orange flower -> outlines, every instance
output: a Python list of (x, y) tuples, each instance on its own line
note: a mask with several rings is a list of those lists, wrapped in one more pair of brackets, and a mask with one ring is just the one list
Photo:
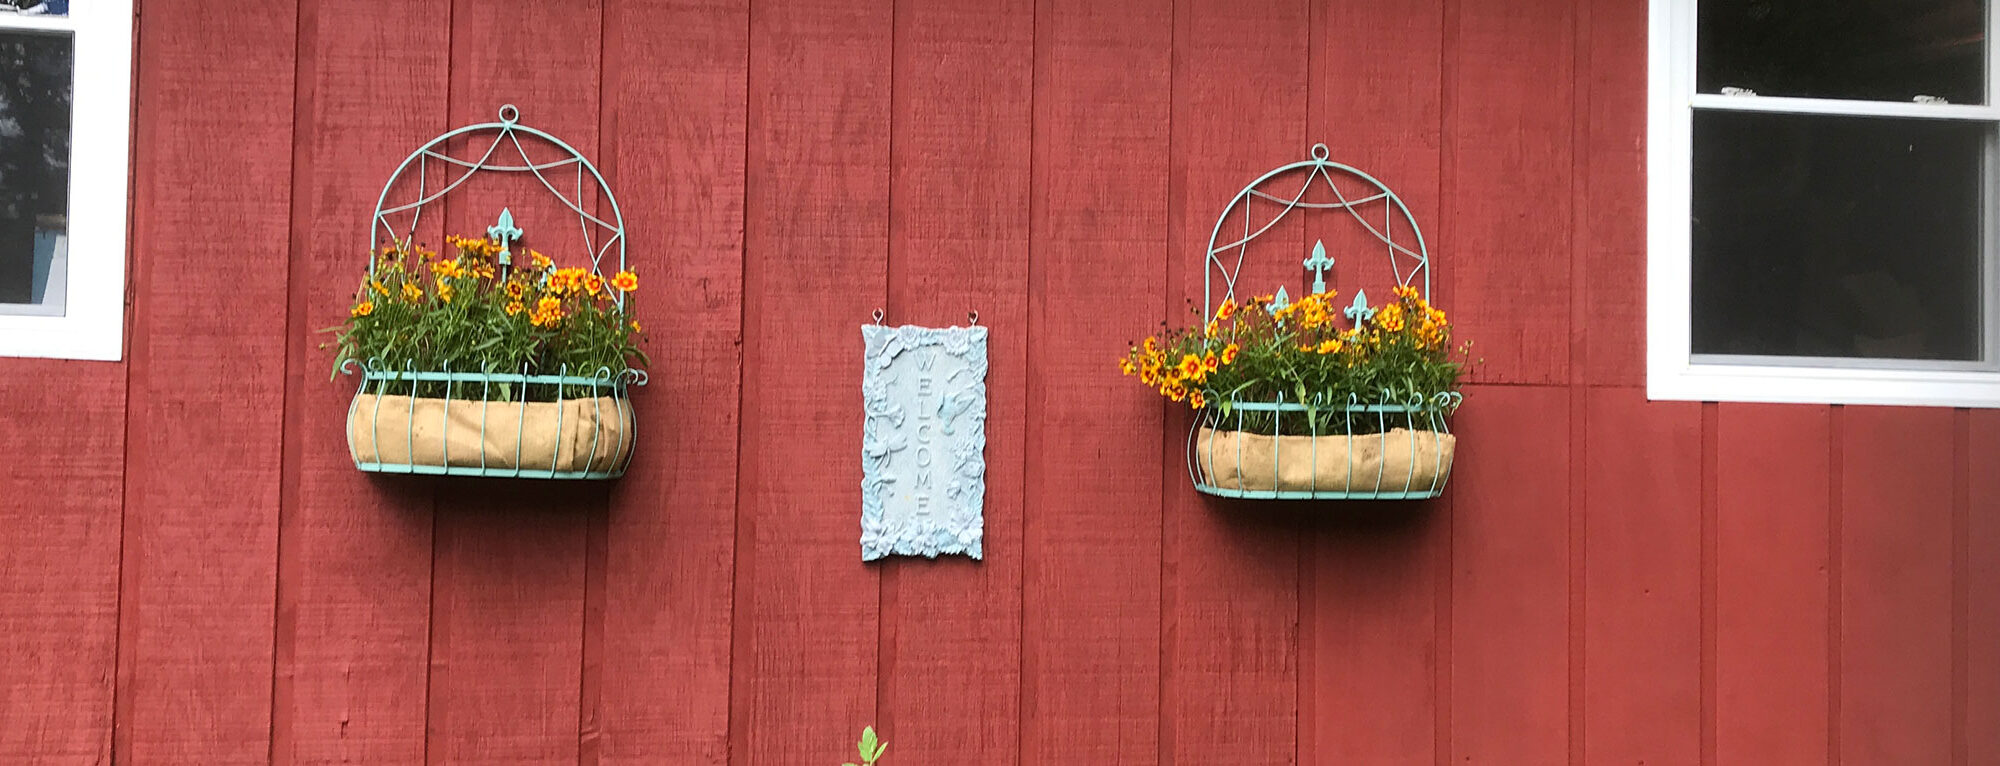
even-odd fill
[(1240, 347), (1234, 343), (1230, 343), (1223, 350), (1219, 360), (1222, 365), (1232, 365), (1240, 353)]
[(1137, 366), (1128, 358), (1122, 358), (1118, 360), (1119, 367), (1122, 375), (1127, 377), (1132, 376), (1137, 372)]
[(1231, 319), (1238, 307), (1232, 298), (1225, 300), (1216, 311), (1216, 318), (1220, 320), (1227, 321)]
[(351, 317), (363, 317), (371, 315), (374, 309), (374, 304), (370, 301), (364, 301), (352, 308), (351, 313)]
[(639, 284), (635, 273), (629, 270), (619, 271), (612, 279), (610, 284), (622, 292), (635, 292)]
[(534, 250), (530, 249), (528, 253), (530, 257), (532, 268), (537, 271), (547, 270), (552, 267), (552, 260), (546, 256)]
[(525, 285), (518, 281), (511, 280), (506, 283), (505, 292), (509, 297), (518, 300), (525, 294)]
[(642, 333), (643, 331), (640, 324), (637, 320), (631, 320), (629, 325), (633, 333)]
[(507, 315), (512, 316), (517, 315), (525, 309), (523, 303), (518, 300), (507, 302), (505, 309)]
[(1183, 378), (1197, 379), (1202, 376), (1204, 369), (1202, 359), (1192, 354), (1186, 354), (1176, 366), (1177, 370)]
[(1217, 355), (1213, 352), (1209, 352), (1202, 358), (1202, 365), (1204, 372), (1213, 372), (1218, 370), (1220, 365)]
[(1203, 392), (1198, 390), (1190, 393), (1189, 398), (1189, 404), (1191, 409), (1198, 410), (1205, 408), (1207, 401)]
[(584, 278), (583, 286), (585, 291), (594, 298), (602, 294), (604, 285), (604, 280), (599, 276), (595, 274), (591, 274)]

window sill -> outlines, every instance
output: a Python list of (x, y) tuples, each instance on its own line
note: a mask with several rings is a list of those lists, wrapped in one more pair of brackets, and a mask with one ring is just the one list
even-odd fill
[(1663, 364), (1656, 360), (1649, 366), (1647, 393), (1651, 400), (1963, 407), (2000, 408), (2000, 372), (1774, 366), (1726, 364)]

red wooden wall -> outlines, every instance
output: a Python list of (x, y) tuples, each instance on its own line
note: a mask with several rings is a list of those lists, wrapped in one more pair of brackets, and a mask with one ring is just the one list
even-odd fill
[[(2000, 472), (2000, 414), (1944, 409), (1647, 403), (1642, 391), (1645, 0), (571, 0), (302, 0), (266, 4), (143, 0), (140, 26), (129, 349), (124, 363), (0, 362), (0, 763), (838, 764), (864, 723), (885, 730), (889, 764), (2000, 764)], [(630, 476), (613, 485), (387, 480), (353, 471), (340, 436), (347, 386), (327, 383), (318, 329), (338, 319), (359, 262), (355, 238), (394, 159), (422, 138), (487, 116), (504, 101), (600, 160), (628, 211), (656, 368), (638, 403), (645, 439)], [(1429, 228), (1442, 297), (1485, 359), (1458, 422), (1464, 459), (1447, 498), (1425, 505), (1226, 505), (1191, 493), (1177, 445), (1184, 420), (1112, 373), (1122, 343), (1199, 299), (1199, 243), (1222, 202), (1256, 172), (1301, 158), (1314, 140), (1397, 187)], [(895, 321), (950, 324), (974, 308), (993, 330), (986, 560), (858, 562), (858, 326), (879, 306)], [(1291, 225), (1303, 244), (1334, 224), (1311, 216)]]

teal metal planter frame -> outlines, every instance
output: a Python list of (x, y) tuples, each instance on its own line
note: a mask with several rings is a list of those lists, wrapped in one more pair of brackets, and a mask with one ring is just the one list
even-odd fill
[[(1451, 471), (1449, 416), (1463, 401), (1459, 392), (1383, 391), (1368, 400), (1352, 393), (1340, 398), (1328, 395), (1305, 401), (1247, 401), (1231, 397), (1227, 414), (1216, 404), (1202, 410), (1189, 429), (1185, 450), (1190, 478), (1197, 491), (1219, 497), (1265, 500), (1422, 500), (1441, 495)], [(1418, 286), (1426, 300), (1430, 293), (1430, 256), (1413, 213), (1385, 183), (1354, 167), (1333, 161), (1325, 144), (1314, 144), (1308, 160), (1288, 164), (1265, 173), (1236, 194), (1217, 219), (1204, 260), (1204, 323), (1223, 301), (1236, 299), (1236, 282), (1251, 243), (1296, 209), (1342, 210), (1384, 246), (1398, 286)], [(1287, 488), (1279, 475), (1286, 440), (1306, 439), (1308, 466), (1318, 466), (1321, 453), (1348, 456), (1347, 473), (1322, 488), (1316, 471), (1301, 488)], [(1401, 476), (1387, 470), (1389, 461), (1378, 456), (1373, 477), (1356, 472), (1353, 456), (1371, 443), (1382, 452), (1405, 445), (1410, 459)], [(1270, 476), (1244, 471), (1246, 437), (1271, 440)], [(1319, 241), (1301, 265), (1312, 274), (1313, 293), (1326, 292), (1325, 272), (1335, 264)], [(1364, 290), (1357, 290), (1354, 305), (1344, 312), (1357, 323), (1371, 317)], [(1281, 206), (1268, 220), (1253, 226), (1252, 205), (1258, 199)], [(1233, 457), (1237, 461), (1233, 487), (1219, 468)], [(1242, 217), (1242, 233), (1224, 234), (1233, 214)], [(1220, 434), (1233, 434), (1234, 452), (1217, 446)], [(1336, 178), (1365, 190), (1350, 198)], [(1321, 421), (1339, 421), (1340, 429), (1321, 432)], [(1271, 308), (1289, 303), (1282, 286)], [(1381, 207), (1379, 219), (1363, 211), (1375, 204)], [(1419, 458), (1428, 447), (1431, 464), (1424, 467)], [(1409, 241), (1398, 242), (1398, 220)], [(1315, 189), (1321, 198), (1307, 199)]]
[[(350, 361), (341, 370), (361, 377), (348, 415), (349, 450), (358, 470), (380, 473), (558, 479), (614, 479), (624, 474), (636, 452), (636, 424), (628, 389), (647, 384), (647, 373), (637, 369), (556, 370), (556, 374), (538, 374), (525, 367), (517, 371), (418, 370), (410, 362), (374, 359), (358, 364)], [(371, 220), (369, 252), (381, 235), (393, 239), (413, 237), (425, 208), (463, 186), (472, 176), (486, 171), (529, 174), (577, 216), (593, 274), (606, 277), (605, 260), (615, 252), (615, 271), (626, 270), (626, 229), (615, 196), (596, 166), (569, 144), (548, 133), (519, 123), (519, 110), (509, 103), (498, 110), (499, 121), (463, 126), (433, 138), (407, 156), (384, 184)], [(529, 439), (527, 409), (553, 403), (557, 416), (553, 434), (537, 432), (531, 435), (555, 440), (549, 467), (523, 467), (523, 446)], [(486, 235), (502, 247), (497, 259), (503, 279), (512, 262), (512, 245), (523, 237), (510, 208), (503, 208)], [(454, 411), (477, 422), (481, 452), (475, 465), (463, 454), (453, 462), (450, 433)], [(474, 160), (446, 154), (447, 143), (458, 137), (491, 137)], [(408, 397), (408, 411), (384, 433), (384, 397)], [(417, 461), (419, 436), (442, 446), (441, 465)], [(510, 417), (515, 424), (512, 459), (505, 459), (506, 429), (488, 430), (489, 419)], [(585, 209), (586, 174), (608, 211), (608, 220)], [(391, 206), (391, 193), (414, 172), (416, 200)], [(562, 158), (540, 163), (530, 157), (523, 140), (560, 150)], [(566, 196), (549, 175), (573, 167), (575, 197)], [(565, 421), (568, 405), (589, 416), (589, 439), (572, 430), (586, 424)], [(566, 469), (561, 465), (565, 438), (572, 436), (570, 459), (582, 455), (583, 465)], [(403, 461), (385, 460), (383, 445), (394, 445), (401, 435)], [(446, 182), (432, 190), (432, 164), (444, 166)], [(418, 419), (418, 401), (437, 411), (438, 420)], [(553, 401), (528, 402), (533, 390), (553, 394)], [(495, 438), (503, 447), (497, 461), (489, 448)], [(359, 423), (363, 402), (370, 402), (366, 423)], [(622, 310), (626, 295), (614, 291), (614, 302)], [(441, 389), (444, 397), (420, 395)], [(369, 258), (369, 273), (376, 271), (375, 258)], [(366, 443), (357, 443), (357, 434), (368, 436)], [(407, 215), (407, 226), (394, 225)]]

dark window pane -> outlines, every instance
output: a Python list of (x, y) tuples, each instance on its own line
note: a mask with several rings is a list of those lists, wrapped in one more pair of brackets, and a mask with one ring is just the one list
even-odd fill
[(1702, 93), (1717, 93), (1726, 87), (1745, 88), (1764, 96), (1814, 97), (1909, 102), (1919, 96), (1932, 96), (1963, 104), (1984, 103), (1985, 39), (1985, 3), (1981, 0), (1698, 0), (1697, 87)]
[(1692, 223), (1692, 344), (1694, 353), (1976, 361), (1981, 355), (1982, 161), (1991, 126), (1964, 122), (1700, 111), (1694, 117)]
[(23, 15), (38, 15), (67, 16), (69, 0), (0, 0), (0, 13), (13, 13)]
[(71, 119), (72, 39), (65, 34), (0, 31), (0, 313), (62, 314), (67, 278), (67, 223)]

